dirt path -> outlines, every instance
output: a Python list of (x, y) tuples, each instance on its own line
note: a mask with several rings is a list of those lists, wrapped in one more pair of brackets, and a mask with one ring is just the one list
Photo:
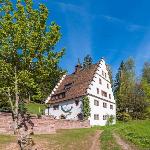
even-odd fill
[(94, 139), (90, 149), (88, 150), (100, 150), (100, 139), (99, 141), (100, 137), (100, 134), (103, 132), (99, 130), (97, 131), (96, 132), (96, 133), (94, 137), (92, 138)]
[(115, 133), (113, 133), (113, 137), (115, 138), (116, 142), (121, 148), (123, 150), (137, 150), (135, 147), (130, 145), (125, 141), (121, 138), (120, 137), (120, 136)]

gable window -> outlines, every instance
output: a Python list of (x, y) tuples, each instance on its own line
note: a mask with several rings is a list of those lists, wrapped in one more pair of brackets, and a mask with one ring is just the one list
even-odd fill
[(113, 109), (113, 105), (110, 105), (110, 109)]
[(99, 101), (98, 100), (94, 100), (94, 104), (95, 106), (99, 106)]
[(102, 74), (104, 77), (104, 71), (102, 69)]
[(103, 120), (107, 120), (108, 115), (103, 115)]
[(59, 105), (54, 105), (53, 108), (53, 110), (59, 110)]
[(109, 99), (111, 99), (111, 94), (109, 94)]
[(102, 81), (99, 77), (99, 84), (102, 84)]
[(75, 100), (76, 107), (77, 106), (79, 105), (79, 100)]
[(99, 120), (99, 114), (94, 114), (94, 120)]
[(99, 94), (99, 88), (97, 88), (97, 94)]
[(107, 87), (109, 90), (109, 84), (107, 82)]
[(103, 91), (102, 89), (101, 91), (101, 95), (105, 97), (107, 97), (107, 92)]
[(106, 108), (107, 108), (107, 103), (103, 102), (103, 107)]

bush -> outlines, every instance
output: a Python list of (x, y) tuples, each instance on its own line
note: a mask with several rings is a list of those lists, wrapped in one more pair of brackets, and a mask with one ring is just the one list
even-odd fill
[(113, 115), (108, 116), (110, 115), (108, 115), (106, 125), (108, 125), (108, 126), (113, 124), (113, 122), (115, 118)]
[(128, 121), (132, 120), (132, 118), (128, 113), (124, 112), (122, 113), (118, 113), (117, 115), (117, 119), (120, 121), (128, 122)]

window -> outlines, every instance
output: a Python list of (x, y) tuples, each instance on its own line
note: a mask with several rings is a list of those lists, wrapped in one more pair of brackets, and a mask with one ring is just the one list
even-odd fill
[(106, 79), (107, 75), (105, 72), (105, 77)]
[(79, 105), (79, 100), (75, 100), (76, 107), (77, 106)]
[(107, 115), (103, 115), (103, 120), (107, 120), (108, 115), (107, 117)]
[(53, 108), (53, 110), (59, 110), (59, 105), (54, 105)]
[(107, 108), (107, 103), (104, 102), (103, 105), (104, 108)]
[(65, 92), (63, 92), (52, 96), (52, 100), (55, 100), (60, 99), (65, 97)]
[(94, 100), (94, 104), (95, 106), (99, 106), (99, 101), (98, 100)]
[(64, 85), (64, 89), (70, 89), (72, 85), (72, 83), (69, 83)]
[(109, 94), (109, 99), (111, 99), (111, 94)]
[(100, 78), (99, 79), (99, 84), (102, 84), (102, 82)]
[(99, 94), (99, 88), (97, 88), (97, 94)]
[(113, 105), (110, 105), (110, 109), (113, 109)]
[(104, 71), (102, 69), (102, 74), (104, 77)]
[(107, 82), (107, 87), (109, 90), (109, 84)]
[(101, 95), (105, 97), (107, 97), (107, 92), (103, 91), (102, 89), (101, 91)]
[(99, 115), (98, 114), (94, 114), (94, 120), (99, 120)]

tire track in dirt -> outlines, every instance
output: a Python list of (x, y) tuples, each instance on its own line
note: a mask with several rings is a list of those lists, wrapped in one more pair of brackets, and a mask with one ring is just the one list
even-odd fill
[(88, 150), (100, 150), (100, 136), (102, 132), (103, 131), (97, 130), (95, 136), (93, 138), (93, 142), (91, 148)]
[(113, 133), (113, 136), (116, 141), (116, 143), (120, 146), (122, 150), (137, 150), (134, 146), (130, 145), (125, 141), (118, 135), (115, 133)]

